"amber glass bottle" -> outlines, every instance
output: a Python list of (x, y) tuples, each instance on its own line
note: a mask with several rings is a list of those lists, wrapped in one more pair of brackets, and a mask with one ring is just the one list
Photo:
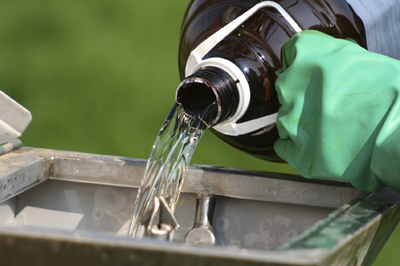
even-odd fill
[[(217, 41), (200, 57), (203, 61), (212, 58), (218, 58), (217, 63), (195, 67), (188, 73), (188, 60), (193, 50), (227, 25), (232, 23), (242, 15), (260, 2), (256, 0), (192, 0), (189, 4), (182, 24), (179, 55), (179, 69), (182, 82), (177, 91), (177, 102), (183, 104), (188, 109), (199, 99), (210, 99), (199, 95), (208, 90), (212, 90), (215, 97), (209, 93), (212, 101), (218, 102), (218, 108), (215, 112), (215, 119), (210, 125), (211, 130), (220, 138), (231, 145), (258, 158), (271, 161), (281, 161), (273, 149), (273, 145), (278, 136), (277, 130), (274, 122), (262, 123), (260, 118), (269, 117), (273, 120), (280, 106), (275, 89), (276, 71), (282, 67), (281, 58), (281, 50), (284, 43), (297, 31), (277, 8), (268, 6), (260, 8), (247, 18), (224, 37)], [(296, 23), (303, 30), (311, 29), (318, 30), (338, 38), (351, 38), (356, 41), (362, 46), (366, 48), (364, 28), (362, 22), (345, 0), (278, 0), (273, 2), (277, 3)], [(234, 65), (233, 68), (239, 69), (242, 74), (238, 73), (241, 79), (231, 75), (224, 67), (219, 68), (219, 59)], [(233, 131), (218, 127), (234, 116)], [(247, 82), (249, 93), (242, 94), (235, 91), (236, 87)], [(259, 121), (248, 130), (243, 130), (250, 121)], [(246, 103), (244, 108), (241, 97), (247, 97)]]

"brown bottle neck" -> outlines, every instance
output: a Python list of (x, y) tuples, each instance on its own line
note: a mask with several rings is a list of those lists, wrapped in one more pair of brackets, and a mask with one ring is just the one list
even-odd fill
[(205, 121), (209, 128), (228, 119), (234, 115), (238, 107), (239, 101), (239, 95), (235, 81), (231, 77), (230, 75), (221, 69), (214, 67), (206, 67), (196, 71), (196, 72), (184, 79), (178, 86), (176, 94), (176, 102), (184, 108), (185, 112), (194, 115), (199, 113), (208, 108), (214, 109), (208, 119), (210, 121)]

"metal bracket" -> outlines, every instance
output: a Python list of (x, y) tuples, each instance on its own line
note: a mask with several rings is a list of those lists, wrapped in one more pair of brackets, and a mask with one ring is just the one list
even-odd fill
[[(172, 241), (174, 231), (180, 227), (175, 216), (169, 207), (165, 199), (161, 196), (156, 196), (154, 199), (153, 205), (148, 207), (150, 208), (145, 215), (141, 217), (139, 226), (137, 230), (136, 236), (140, 238), (144, 237), (162, 240)], [(131, 230), (128, 235), (132, 235)]]
[(171, 236), (170, 234), (176, 229), (180, 227), (175, 217), (164, 198), (160, 196), (154, 198), (154, 208), (150, 218), (149, 224), (147, 226), (147, 236), (154, 238), (168, 240), (172, 240)]

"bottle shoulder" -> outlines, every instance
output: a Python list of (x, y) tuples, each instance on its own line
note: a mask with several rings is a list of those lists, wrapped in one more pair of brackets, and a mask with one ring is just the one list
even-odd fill
[[(182, 26), (179, 53), (179, 68), (182, 80), (184, 76), (185, 67), (189, 54), (193, 50), (201, 43), (210, 36), (245, 12), (259, 2), (254, 0), (194, 0), (189, 5)], [(345, 0), (332, 0), (328, 1), (306, 0), (282, 0), (277, 2), (292, 16), (302, 29), (312, 29), (321, 31), (338, 38), (351, 38), (357, 41), (361, 45), (365, 47), (365, 35), (361, 20), (357, 16)], [(238, 42), (247, 45), (257, 43), (260, 50), (268, 53), (270, 58), (280, 58), (281, 47), (295, 33), (288, 24), (277, 11), (272, 8), (264, 8), (255, 14), (240, 27), (231, 33), (228, 37), (227, 43), (235, 44), (235, 48), (242, 46), (233, 41), (238, 36)], [(217, 49), (222, 49), (224, 45), (220, 45)], [(269, 65), (275, 64), (271, 61)], [(214, 54), (219, 53), (213, 50)], [(244, 52), (249, 49), (243, 49)]]
[[(362, 23), (345, 0), (331, 0), (327, 1), (307, 0), (281, 0), (275, 2), (279, 3), (295, 20), (303, 29), (313, 29), (322, 31), (336, 37), (349, 37), (349, 35), (356, 35), (363, 34), (363, 28)], [(193, 0), (189, 5), (182, 24), (181, 33), (181, 45), (197, 46), (209, 36), (239, 16), (258, 3), (260, 2), (256, 0)], [(256, 13), (265, 13), (273, 18), (277, 21), (282, 20), (279, 14), (272, 8), (265, 8)]]

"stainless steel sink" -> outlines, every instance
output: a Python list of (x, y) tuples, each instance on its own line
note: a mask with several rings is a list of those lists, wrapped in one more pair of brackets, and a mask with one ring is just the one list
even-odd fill
[[(132, 209), (146, 162), (142, 160), (120, 157), (23, 147), (0, 156), (0, 252), (2, 261), (9, 265), (370, 265), (397, 224), (400, 218), (399, 206), (400, 196), (388, 188), (376, 194), (365, 193), (344, 182), (329, 180), (308, 180), (298, 176), (205, 166), (192, 166), (187, 173), (175, 215), (181, 227), (174, 234), (172, 242), (149, 239), (131, 239), (127, 237)], [(217, 244), (213, 246), (188, 244), (184, 242), (185, 235), (193, 228), (196, 215), (197, 199), (205, 195), (214, 195), (212, 226)]]

